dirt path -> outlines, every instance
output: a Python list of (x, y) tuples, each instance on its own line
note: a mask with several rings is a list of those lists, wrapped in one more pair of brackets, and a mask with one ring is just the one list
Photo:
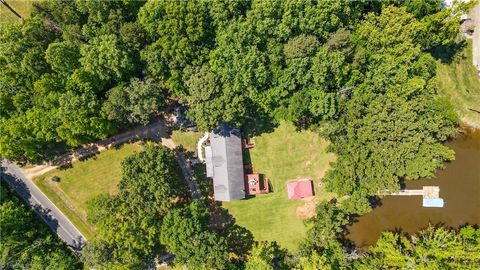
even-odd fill
[(136, 141), (146, 139), (154, 140), (161, 143), (170, 148), (174, 148), (175, 145), (168, 135), (168, 128), (163, 120), (158, 120), (153, 123), (143, 126), (137, 127), (120, 134), (115, 135), (105, 140), (89, 144), (84, 147), (57, 157), (56, 159), (47, 163), (29, 168), (23, 170), (26, 176), (30, 179), (44, 174), (56, 168), (68, 165), (73, 162), (98, 153), (121, 144), (131, 141)]
[[(58, 167), (65, 166), (89, 156), (97, 154), (112, 147), (131, 141), (136, 141), (146, 139), (154, 140), (171, 149), (175, 149), (176, 147), (175, 143), (169, 136), (168, 127), (163, 120), (158, 120), (146, 126), (141, 126), (111, 137), (105, 140), (90, 144), (83, 148), (78, 149), (73, 152), (67, 153), (46, 164), (39, 165), (29, 168), (23, 170), (27, 178), (31, 180), (36, 177), (44, 174)], [(176, 151), (176, 157), (177, 161), (181, 167), (184, 177), (192, 193), (192, 197), (197, 200), (201, 199), (201, 193), (196, 182), (191, 166), (181, 151)]]
[(476, 68), (480, 71), (480, 3), (478, 3), (474, 8), (471, 13), (471, 17), (475, 24), (475, 27), (473, 35), (473, 51), (472, 49), (473, 57), (473, 63)]
[(57, 166), (49, 165), (39, 165), (34, 167), (26, 169), (23, 170), (26, 176), (30, 179), (32, 179), (36, 177), (44, 174), (56, 168), (57, 168)]

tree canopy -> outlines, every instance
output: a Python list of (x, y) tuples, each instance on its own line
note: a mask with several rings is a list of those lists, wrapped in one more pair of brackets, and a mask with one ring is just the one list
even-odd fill
[[(146, 44), (145, 33), (136, 21), (138, 10), (145, 3), (141, 1), (61, 1), (49, 0), (33, 4), (32, 16), (19, 23), (2, 24), (0, 34), (1, 45), (0, 60), (0, 103), (1, 111), (0, 120), (2, 132), (0, 136), (0, 153), (4, 157), (16, 160), (39, 162), (50, 159), (55, 153), (50, 149), (62, 149), (79, 146), (92, 141), (105, 138), (128, 125), (111, 125), (113, 121), (101, 114), (102, 105), (106, 99), (105, 92), (117, 85), (122, 85), (135, 75), (140, 76), (143, 65), (139, 59), (140, 51)], [(146, 116), (158, 108), (156, 101), (162, 98), (159, 93), (150, 101), (151, 95), (141, 94), (133, 95), (132, 101), (143, 103), (129, 108), (136, 122), (145, 122)], [(123, 123), (128, 121), (126, 114)], [(159, 87), (156, 83), (152, 88)]]
[(67, 246), (54, 236), (42, 221), (38, 219), (29, 207), (17, 197), (12, 192), (4, 183), (2, 178), (0, 189), (0, 230), (2, 235), (0, 243), (0, 268), (6, 269), (83, 269), (82, 265), (78, 259), (67, 247)]
[(179, 168), (172, 151), (162, 146), (146, 146), (145, 150), (125, 159), (122, 164), (122, 177), (118, 185), (118, 195), (114, 196), (106, 195), (100, 195), (87, 203), (87, 218), (97, 229), (99, 240), (87, 249), (84, 261), (92, 267), (103, 267), (107, 268), (113, 265), (125, 265), (135, 268), (140, 268), (144, 266), (150, 256), (157, 254), (163, 250), (160, 241), (160, 237), (162, 217), (177, 201), (184, 182), (179, 173)]
[(226, 240), (215, 233), (207, 229), (209, 218), (207, 208), (203, 205), (197, 202), (192, 202), (188, 207), (173, 209), (164, 217), (160, 235), (160, 242), (165, 245), (167, 250), (175, 255), (175, 263), (184, 264), (189, 268), (194, 269), (226, 269), (228, 265), (228, 253)]
[(251, 253), (247, 260), (245, 267), (246, 270), (265, 269), (265, 270), (282, 269), (289, 269), (285, 262), (285, 258), (287, 255), (287, 251), (281, 248), (274, 242), (260, 242), (252, 247)]
[(453, 159), (453, 152), (440, 143), (455, 133), (456, 116), (451, 105), (446, 101), (436, 96), (436, 87), (432, 79), (435, 71), (432, 57), (421, 50), (421, 46), (415, 42), (418, 23), (413, 16), (407, 13), (404, 8), (385, 7), (380, 15), (370, 14), (357, 28), (353, 35), (353, 41), (366, 53), (364, 80), (357, 85), (350, 98), (342, 100), (340, 117), (334, 123), (328, 135), (332, 142), (332, 150), (338, 155), (338, 160), (325, 178), (329, 188), (341, 195), (356, 193), (373, 196), (380, 190), (399, 190), (398, 178), (413, 179), (430, 176), (446, 161)]
[(107, 119), (118, 122), (121, 124), (125, 122), (133, 124), (149, 124), (152, 112), (157, 112), (164, 103), (164, 100), (159, 87), (157, 83), (150, 79), (142, 81), (137, 78), (133, 78), (128, 86), (124, 86), (120, 85), (113, 88), (107, 92), (107, 99), (103, 104), (102, 111), (105, 115)]
[(119, 196), (124, 200), (130, 204), (132, 208), (147, 211), (150, 209), (160, 212), (165, 211), (172, 206), (174, 200), (180, 193), (180, 188), (184, 185), (179, 167), (174, 157), (173, 151), (163, 146), (147, 146), (143, 151), (127, 158), (122, 163), (122, 177), (118, 185), (119, 189)]
[(480, 265), (480, 230), (467, 225), (458, 231), (431, 227), (421, 232), (414, 237), (407, 237), (391, 232), (385, 232), (374, 246), (370, 247), (367, 255), (356, 263), (356, 269), (389, 268), (401, 269), (405, 268), (426, 269), (477, 269)]
[[(131, 269), (141, 269), (145, 267), (158, 255), (162, 255), (169, 252), (175, 255), (175, 264), (185, 265), (193, 269), (227, 269), (230, 264), (230, 246), (227, 241), (231, 236), (223, 236), (217, 231), (210, 228), (210, 214), (207, 207), (203, 202), (193, 201), (182, 192), (185, 183), (179, 173), (179, 168), (171, 150), (162, 146), (146, 146), (145, 150), (126, 158), (122, 164), (122, 177), (118, 185), (118, 195), (113, 196), (105, 194), (98, 196), (87, 202), (87, 220), (96, 227), (98, 235), (96, 239), (88, 242), (87, 247), (83, 250), (82, 259), (87, 266), (102, 269), (108, 269), (118, 267), (127, 267)], [(232, 250), (236, 254), (240, 254), (240, 250)]]
[(80, 61), (85, 70), (86, 71), (97, 76), (103, 80), (107, 80), (120, 79), (126, 75), (132, 69), (131, 62), (125, 49), (119, 46), (119, 41), (116, 35), (112, 34), (107, 35), (103, 35), (93, 38), (91, 42), (87, 45), (81, 47), (81, 56)]

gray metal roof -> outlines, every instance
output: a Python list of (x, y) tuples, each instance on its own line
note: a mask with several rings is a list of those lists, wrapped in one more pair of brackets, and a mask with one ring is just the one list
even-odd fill
[(204, 147), (205, 151), (206, 171), (207, 178), (208, 177), (213, 177), (214, 174), (213, 169), (212, 152), (211, 146), (206, 146)]
[(225, 124), (219, 129), (211, 133), (210, 134), (210, 138), (211, 158), (207, 158), (207, 167), (213, 165), (213, 178), (215, 201), (228, 201), (241, 199), (245, 198), (244, 176), (243, 165), (241, 140), (240, 131), (237, 129), (229, 129)]

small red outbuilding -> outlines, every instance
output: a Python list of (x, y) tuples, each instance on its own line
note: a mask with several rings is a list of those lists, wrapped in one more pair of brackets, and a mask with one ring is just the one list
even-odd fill
[(294, 182), (290, 182), (287, 184), (288, 198), (291, 200), (295, 200), (307, 197), (309, 197), (313, 196), (313, 184), (311, 180), (307, 179), (301, 179), (299, 180)]

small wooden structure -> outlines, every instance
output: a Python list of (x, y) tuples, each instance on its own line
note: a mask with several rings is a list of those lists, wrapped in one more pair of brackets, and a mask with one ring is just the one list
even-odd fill
[[(248, 195), (253, 195), (269, 193), (269, 186), (268, 179), (263, 176), (265, 175), (253, 172), (253, 167), (251, 163), (243, 165), (244, 172), (244, 176), (245, 194)], [(248, 138), (244, 138), (242, 141), (242, 149), (249, 149), (254, 147), (254, 143)]]
[(263, 177), (261, 174), (257, 173), (253, 173), (249, 174), (245, 174), (245, 190), (247, 195), (252, 195), (268, 193), (269, 192), (268, 179)]

